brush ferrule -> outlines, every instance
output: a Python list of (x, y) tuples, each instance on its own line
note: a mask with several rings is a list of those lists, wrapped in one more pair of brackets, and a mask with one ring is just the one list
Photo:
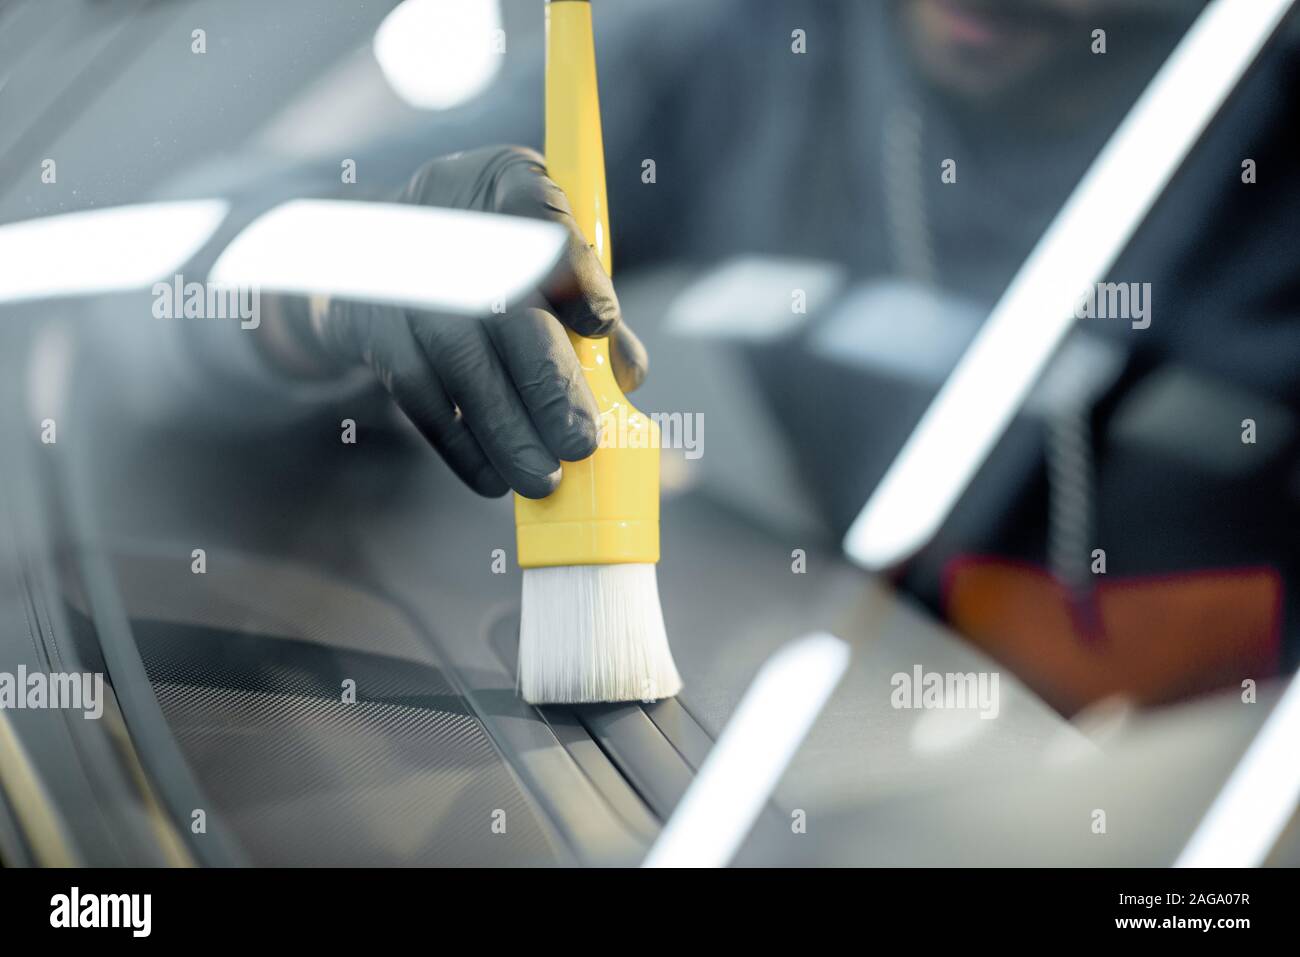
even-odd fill
[(517, 527), (517, 544), (519, 565), (524, 568), (577, 565), (657, 563), (659, 559), (659, 528), (658, 521), (628, 520), (553, 522), (522, 524)]

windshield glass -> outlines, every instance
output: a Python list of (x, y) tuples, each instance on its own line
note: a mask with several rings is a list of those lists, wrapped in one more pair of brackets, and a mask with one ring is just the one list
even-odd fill
[[(600, 113), (571, 108), (574, 124), (598, 122), (607, 203), (555, 187), (569, 172), (546, 109), (544, 5), (520, 0), (74, 4), (76, 15), (54, 16), (44, 3), (0, 3), (0, 300), (12, 512), (17, 519), (6, 563), (48, 562), (52, 631), (103, 671), (151, 774), (145, 722), (186, 769), (163, 790), (209, 794), (232, 853), (251, 863), (333, 861), (339, 853), (385, 863), (639, 859), (736, 711), (763, 661), (801, 634), (829, 630), (850, 644), (848, 671), (769, 796), (779, 831), (796, 808), (835, 815), (836, 826), (793, 848), (754, 832), (754, 858), (808, 863), (933, 860), (961, 852), (916, 836), (972, 780), (991, 803), (1010, 779), (1036, 795), (1026, 813), (1047, 821), (1070, 781), (1052, 771), (1158, 713), (1181, 741), (1206, 728), (1230, 767), (1268, 709), (1217, 722), (1196, 709), (1275, 699), (1299, 641), (1300, 201), (1287, 136), (1298, 34), (1259, 20), (1257, 43), (1224, 34), (1220, 110), (1195, 89), (1168, 100), (1187, 117), (1185, 143), (1172, 131), (1092, 193), (1082, 190), (1125, 126), (1178, 130), (1174, 110), (1141, 114), (1134, 106), (1193, 33), (1207, 5), (1159, 0), (605, 1), (592, 5)], [(554, 344), (607, 335), (608, 389), (631, 398), (658, 430), (658, 526), (653, 531), (669, 659), (644, 692), (558, 716), (524, 702), (519, 654), (524, 541), (513, 496), (552, 496), (594, 448), (572, 436), (590, 416), (578, 363)], [(430, 833), (406, 849), (379, 806), (425, 788), (494, 801), (491, 790), (529, 769), (510, 806), (528, 823), (490, 849)], [(382, 751), (375, 785), (331, 811), (357, 825), (334, 846), (330, 816), (311, 818), (336, 778)], [(944, 384), (971, 375), (866, 534), (864, 505), (935, 418)], [(988, 854), (1080, 864), (1103, 852), (1050, 830)], [(1203, 770), (1181, 829), (1133, 852), (1133, 863), (1170, 861), (1224, 776)], [(372, 711), (353, 750), (332, 733), (350, 691)], [(270, 814), (256, 783), (284, 773), (304, 790)], [(1030, 270), (1058, 227), (1067, 282)], [(573, 797), (563, 774), (609, 775), (601, 798)], [(610, 707), (655, 740), (646, 752), (627, 744)], [(902, 838), (891, 848), (863, 816), (879, 808)], [(1131, 784), (1145, 794), (1182, 787), (1152, 771)], [(481, 215), (403, 218), (392, 206)], [(990, 344), (1000, 309), (1021, 323)], [(403, 738), (396, 707), (428, 737)], [(330, 203), (373, 204), (345, 220)]]

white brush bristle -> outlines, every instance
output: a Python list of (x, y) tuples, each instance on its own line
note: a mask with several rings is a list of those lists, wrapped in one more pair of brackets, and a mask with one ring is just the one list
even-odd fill
[(658, 591), (655, 565), (647, 563), (524, 568), (519, 653), (519, 685), (523, 698), (531, 704), (607, 702), (662, 699), (676, 695), (682, 684), (669, 649)]

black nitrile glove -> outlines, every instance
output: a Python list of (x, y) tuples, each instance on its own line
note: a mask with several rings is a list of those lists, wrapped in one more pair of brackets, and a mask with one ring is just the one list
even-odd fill
[(533, 301), (504, 313), (479, 316), (443, 315), (391, 306), (333, 300), (323, 307), (317, 304), (306, 322), (311, 347), (337, 366), (368, 365), (399, 406), (463, 481), (480, 494), (497, 497), (511, 488), (528, 497), (541, 498), (554, 490), (560, 479), (560, 460), (576, 461), (593, 454), (598, 442), (597, 407), (561, 324), (586, 337), (610, 337), (612, 368), (621, 387), (629, 392), (641, 383), (648, 365), (644, 347), (623, 322), (612, 283), (579, 230), (563, 191), (547, 177), (542, 156), (526, 148), (508, 146), (484, 148), (433, 159), (416, 173), (401, 197), (403, 202), (546, 219), (566, 227), (571, 238), (556, 275)]

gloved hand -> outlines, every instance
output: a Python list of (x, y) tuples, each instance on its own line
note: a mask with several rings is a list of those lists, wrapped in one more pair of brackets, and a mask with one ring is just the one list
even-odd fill
[(402, 410), (463, 481), (480, 494), (499, 497), (510, 488), (532, 499), (550, 494), (560, 481), (560, 460), (579, 461), (596, 451), (598, 436), (597, 406), (561, 324), (586, 337), (610, 337), (611, 364), (620, 387), (630, 392), (644, 380), (648, 362), (644, 347), (622, 320), (614, 289), (598, 258), (582, 236), (562, 190), (547, 177), (542, 156), (527, 148), (508, 146), (477, 149), (434, 159), (416, 173), (400, 198), (403, 202), (540, 218), (565, 226), (571, 237), (556, 274), (531, 302), (507, 312), (473, 317), (435, 314), (385, 305), (339, 301), (317, 302), (292, 336), (336, 369), (361, 363), (369, 366)]

